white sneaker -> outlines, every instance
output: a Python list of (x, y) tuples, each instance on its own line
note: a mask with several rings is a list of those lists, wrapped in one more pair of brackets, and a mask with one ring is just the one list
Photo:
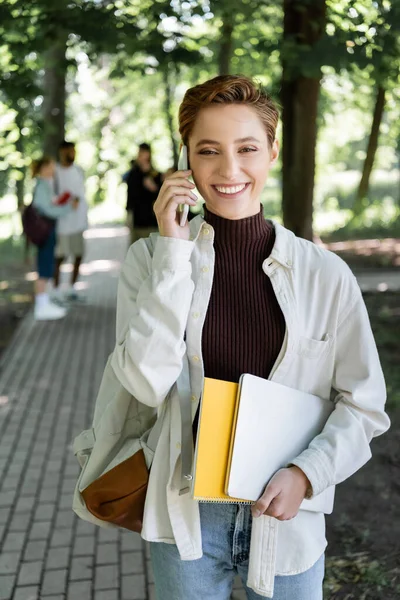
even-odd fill
[(52, 303), (63, 306), (63, 305), (67, 303), (66, 293), (65, 290), (58, 288), (54, 288), (50, 291), (49, 295)]
[(47, 302), (47, 303), (41, 306), (35, 306), (34, 311), (34, 316), (35, 320), (54, 320), (61, 319), (65, 317), (67, 313), (66, 309), (51, 302)]

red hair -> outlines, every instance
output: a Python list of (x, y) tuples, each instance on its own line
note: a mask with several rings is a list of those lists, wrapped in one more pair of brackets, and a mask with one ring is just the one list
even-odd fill
[(244, 104), (254, 109), (265, 128), (270, 148), (274, 143), (279, 114), (277, 106), (261, 85), (253, 82), (250, 78), (240, 75), (221, 75), (187, 90), (179, 109), (179, 130), (184, 144), (187, 145), (197, 116), (200, 110), (214, 104)]

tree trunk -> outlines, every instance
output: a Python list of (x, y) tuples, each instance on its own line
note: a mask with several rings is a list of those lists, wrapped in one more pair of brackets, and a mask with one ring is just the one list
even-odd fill
[(168, 63), (163, 70), (164, 88), (165, 92), (164, 97), (164, 107), (168, 130), (170, 135), (172, 153), (173, 157), (173, 162), (175, 168), (178, 164), (178, 153), (175, 135), (174, 121), (172, 115), (172, 106), (173, 88), (171, 82), (171, 80)]
[(223, 17), (223, 21), (221, 29), (220, 43), (218, 61), (219, 71), (219, 75), (225, 75), (230, 73), (230, 67), (233, 49), (233, 35), (234, 27), (231, 21), (229, 16), (225, 14)]
[(59, 32), (58, 38), (51, 41), (45, 55), (44, 95), (43, 108), (44, 130), (43, 153), (56, 158), (60, 142), (64, 139), (65, 131), (66, 78), (67, 67), (66, 50), (67, 34), (64, 32)]
[[(17, 208), (19, 212), (22, 212), (24, 205), (25, 186), (26, 174), (26, 166), (16, 168), (19, 173), (20, 177), (16, 179), (15, 184), (16, 193), (17, 199)], [(17, 152), (23, 157), (25, 153), (24, 150), (23, 137), (21, 131), (24, 126), (24, 120), (20, 113), (18, 113), (15, 120), (15, 123), (19, 131), (19, 137), (15, 144)]]
[(362, 213), (365, 207), (369, 188), (369, 184), (378, 145), (379, 131), (384, 111), (385, 103), (385, 89), (379, 86), (374, 109), (372, 125), (368, 144), (366, 157), (364, 162), (362, 175), (353, 207), (353, 215), (358, 216)]
[[(317, 133), (317, 117), (320, 81), (320, 74), (313, 77), (302, 75), (301, 70), (283, 57), (282, 65), (283, 69), (281, 95), (283, 118), (283, 143), (282, 158), (283, 162), (282, 181), (282, 205), (284, 225), (297, 235), (306, 239), (313, 240), (313, 199), (315, 168), (315, 157)], [(293, 45), (294, 39), (297, 46), (305, 46), (312, 47), (322, 35), (325, 26), (326, 0), (312, 0), (305, 5), (297, 0), (284, 0), (284, 40)], [(294, 59), (298, 62), (298, 54)]]

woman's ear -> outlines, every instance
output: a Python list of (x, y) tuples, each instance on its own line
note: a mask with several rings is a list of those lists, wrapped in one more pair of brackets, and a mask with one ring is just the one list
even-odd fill
[(279, 156), (280, 147), (279, 146), (279, 141), (277, 140), (275, 140), (272, 146), (270, 154), (270, 166), (274, 166), (277, 161)]

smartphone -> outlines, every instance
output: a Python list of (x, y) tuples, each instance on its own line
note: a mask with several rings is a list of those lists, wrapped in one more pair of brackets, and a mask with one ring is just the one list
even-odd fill
[[(188, 150), (186, 145), (183, 145), (181, 149), (179, 158), (178, 163), (178, 170), (188, 170), (189, 167), (188, 162)], [(186, 204), (179, 205), (180, 219), (180, 226), (182, 227), (186, 225), (189, 210), (189, 206)]]

